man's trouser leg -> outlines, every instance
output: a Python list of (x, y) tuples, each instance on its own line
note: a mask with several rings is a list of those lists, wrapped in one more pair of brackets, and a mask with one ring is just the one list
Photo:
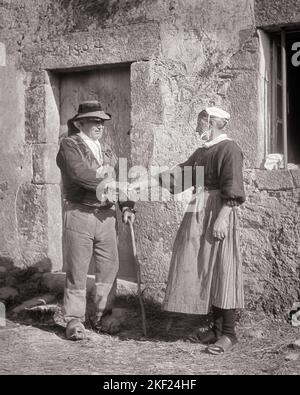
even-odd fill
[(93, 214), (70, 209), (65, 212), (64, 245), (67, 270), (66, 275), (66, 281), (63, 306), (64, 318), (67, 322), (75, 318), (84, 322), (86, 309), (86, 287), (87, 275), (93, 251), (93, 241), (95, 225)]
[(112, 307), (116, 289), (116, 279), (119, 267), (117, 240), (116, 231), (116, 219), (114, 211), (108, 209), (98, 213), (94, 244), (95, 279), (94, 299), (95, 307), (95, 314), (94, 321), (100, 321), (104, 311), (110, 310)]

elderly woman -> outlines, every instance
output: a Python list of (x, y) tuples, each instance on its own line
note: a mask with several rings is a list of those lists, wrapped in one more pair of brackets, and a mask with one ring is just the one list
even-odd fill
[(198, 115), (197, 131), (205, 142), (202, 146), (195, 151), (187, 161), (179, 165), (180, 172), (183, 177), (178, 177), (183, 187), (177, 183), (178, 176), (174, 176), (166, 182), (165, 172), (161, 174), (159, 178), (161, 186), (169, 189), (171, 193), (177, 193), (189, 186), (184, 180), (185, 173), (184, 168), (190, 166), (195, 173), (197, 166), (204, 167), (204, 188), (197, 188), (195, 174), (191, 177), (194, 188), (194, 194), (180, 227), (174, 244), (165, 298), (163, 306), (166, 311), (194, 314), (207, 315), (212, 309), (213, 315), (213, 327), (206, 333), (201, 332), (200, 328), (188, 337), (190, 341), (210, 344), (207, 349), (208, 353), (217, 354), (222, 353), (230, 349), (238, 341), (235, 331), (236, 309), (244, 307), (242, 269), (239, 247), (237, 207), (245, 201), (242, 172), (243, 160), (243, 155), (239, 147), (225, 132), (225, 128), (230, 118), (227, 112), (215, 107), (209, 107)]

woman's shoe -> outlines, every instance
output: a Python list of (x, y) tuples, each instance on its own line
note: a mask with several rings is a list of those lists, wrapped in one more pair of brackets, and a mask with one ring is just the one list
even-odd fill
[(188, 336), (187, 340), (194, 343), (207, 344), (215, 343), (218, 339), (218, 338), (214, 331), (211, 329), (205, 332), (200, 331), (200, 329), (197, 329), (194, 333), (189, 336)]
[(235, 344), (237, 343), (237, 339), (231, 339), (225, 335), (223, 335), (213, 344), (209, 345), (206, 349), (206, 350), (209, 354), (216, 355), (225, 354), (223, 353), (227, 352), (232, 349)]

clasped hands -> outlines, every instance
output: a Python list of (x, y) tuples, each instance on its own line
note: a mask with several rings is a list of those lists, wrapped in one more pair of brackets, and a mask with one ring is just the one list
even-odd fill
[(116, 196), (122, 195), (124, 199), (126, 197), (130, 200), (135, 201), (138, 193), (152, 187), (158, 186), (158, 180), (152, 178), (148, 179), (145, 175), (145, 177), (141, 177), (137, 180), (131, 183), (125, 182), (117, 182), (113, 180), (107, 183), (105, 188), (108, 199), (115, 199), (116, 201)]

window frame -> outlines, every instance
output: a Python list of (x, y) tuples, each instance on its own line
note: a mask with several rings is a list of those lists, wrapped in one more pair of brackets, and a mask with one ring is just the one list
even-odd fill
[[(289, 158), (297, 167), (300, 163), (300, 157), (297, 153), (297, 158), (290, 150), (290, 146), (289, 125), (290, 121), (289, 114), (290, 100), (289, 93), (289, 64), (291, 52), (288, 47), (289, 43), (291, 42), (290, 35), (295, 36), (300, 36), (300, 24), (288, 25), (269, 28), (268, 30), (258, 29), (263, 32), (263, 36), (266, 43), (262, 49), (263, 58), (269, 62), (265, 64), (265, 70), (267, 81), (267, 99), (269, 115), (265, 114), (269, 121), (265, 130), (265, 136), (267, 136), (265, 141), (266, 153), (281, 153), (283, 156), (283, 168), (288, 170)], [(282, 77), (281, 75), (280, 88), (282, 92), (280, 100), (281, 111), (281, 119), (282, 131), (278, 132), (277, 123), (279, 119), (277, 112), (278, 105), (277, 92), (276, 88), (278, 72), (276, 68), (279, 62), (277, 57), (279, 54)], [(278, 149), (278, 137), (280, 137), (280, 132), (282, 140), (281, 149)], [(297, 37), (297, 43), (300, 41)], [(268, 50), (268, 56), (265, 55)], [(276, 43), (277, 45), (277, 54), (276, 51)]]
[[(271, 82), (272, 80), (271, 89), (271, 127), (270, 140), (268, 150), (270, 152), (278, 152), (279, 126), (281, 126), (282, 142), (283, 151), (284, 169), (288, 169), (288, 130), (287, 126), (288, 122), (287, 117), (287, 67), (286, 44), (286, 31), (282, 28), (281, 31), (271, 36)], [(281, 90), (281, 104), (280, 113), (279, 115), (278, 98), (278, 86)], [(280, 55), (280, 65), (278, 61)], [(278, 71), (280, 66), (280, 72)]]

